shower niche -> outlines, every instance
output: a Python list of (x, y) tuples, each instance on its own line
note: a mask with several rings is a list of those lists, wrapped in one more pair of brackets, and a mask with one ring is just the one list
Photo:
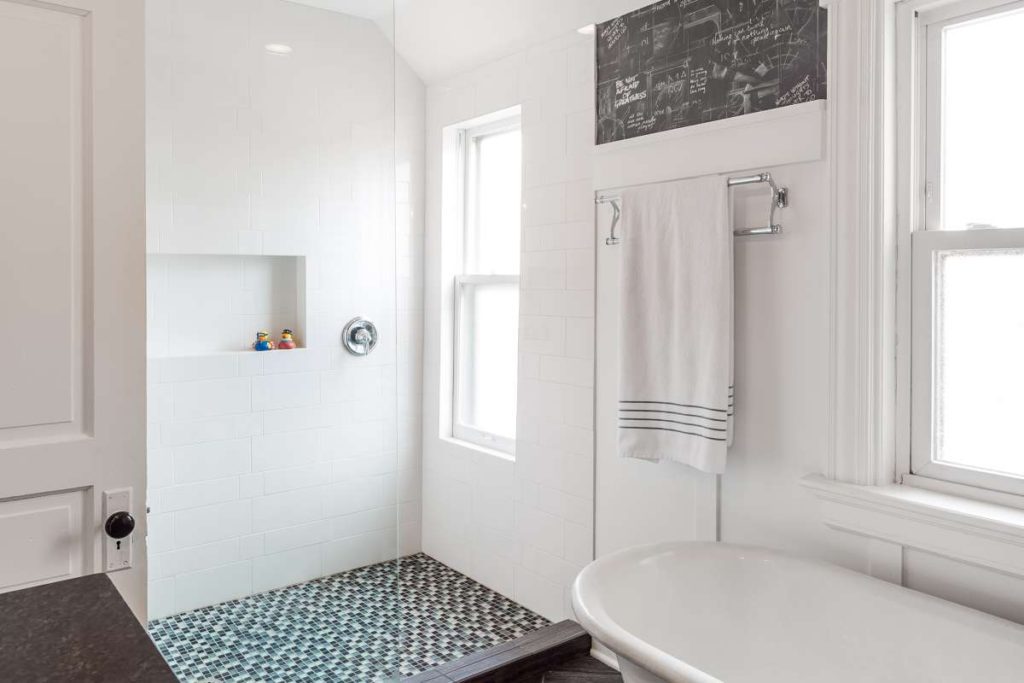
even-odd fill
[(191, 357), (227, 353), (255, 353), (252, 348), (257, 331), (267, 331), (275, 344), (284, 329), (292, 330), (298, 350), (306, 347), (306, 258), (299, 256), (153, 254), (148, 257), (148, 303), (149, 358)]

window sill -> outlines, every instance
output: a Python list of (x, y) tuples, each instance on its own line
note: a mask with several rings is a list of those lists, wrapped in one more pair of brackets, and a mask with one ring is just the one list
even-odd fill
[(905, 485), (862, 486), (832, 481), (818, 475), (808, 475), (800, 482), (820, 500), (823, 522), (830, 528), (913, 548), (1017, 576), (1024, 576), (1024, 510)]
[(460, 439), (450, 436), (440, 436), (441, 442), (455, 447), (472, 451), (476, 453), (495, 457), (510, 462), (515, 462), (515, 458), (513, 454), (483, 446), (470, 441)]

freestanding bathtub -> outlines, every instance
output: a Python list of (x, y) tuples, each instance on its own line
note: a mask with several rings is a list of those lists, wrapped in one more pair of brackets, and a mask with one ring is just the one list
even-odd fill
[(616, 654), (625, 683), (801, 683), (884, 683), (1021, 683), (1024, 679), (1024, 626), (1016, 624), (848, 570), (763, 549), (711, 543), (670, 543), (629, 549), (599, 559), (580, 572), (573, 589), (573, 609), (584, 628)]

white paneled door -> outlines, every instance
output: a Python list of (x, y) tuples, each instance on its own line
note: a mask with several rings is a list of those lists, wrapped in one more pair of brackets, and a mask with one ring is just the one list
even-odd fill
[[(108, 512), (129, 511), (138, 523), (133, 535), (121, 542), (121, 550), (131, 549), (131, 568), (111, 572), (112, 579), (140, 618), (145, 617), (145, 263), (143, 2), (139, 0), (0, 0), (0, 592), (101, 571), (120, 561), (114, 541), (108, 550), (103, 529)], [(105, 491), (131, 490), (117, 499), (105, 502)]]

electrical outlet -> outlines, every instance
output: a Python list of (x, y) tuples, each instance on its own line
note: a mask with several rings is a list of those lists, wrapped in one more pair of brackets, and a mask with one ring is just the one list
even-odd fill
[[(100, 530), (104, 535), (104, 564), (106, 573), (132, 568), (132, 551), (134, 532), (121, 539), (112, 538), (102, 529)], [(122, 511), (132, 513), (132, 488), (126, 488), (107, 491), (104, 492), (103, 517), (103, 525), (114, 514)]]

